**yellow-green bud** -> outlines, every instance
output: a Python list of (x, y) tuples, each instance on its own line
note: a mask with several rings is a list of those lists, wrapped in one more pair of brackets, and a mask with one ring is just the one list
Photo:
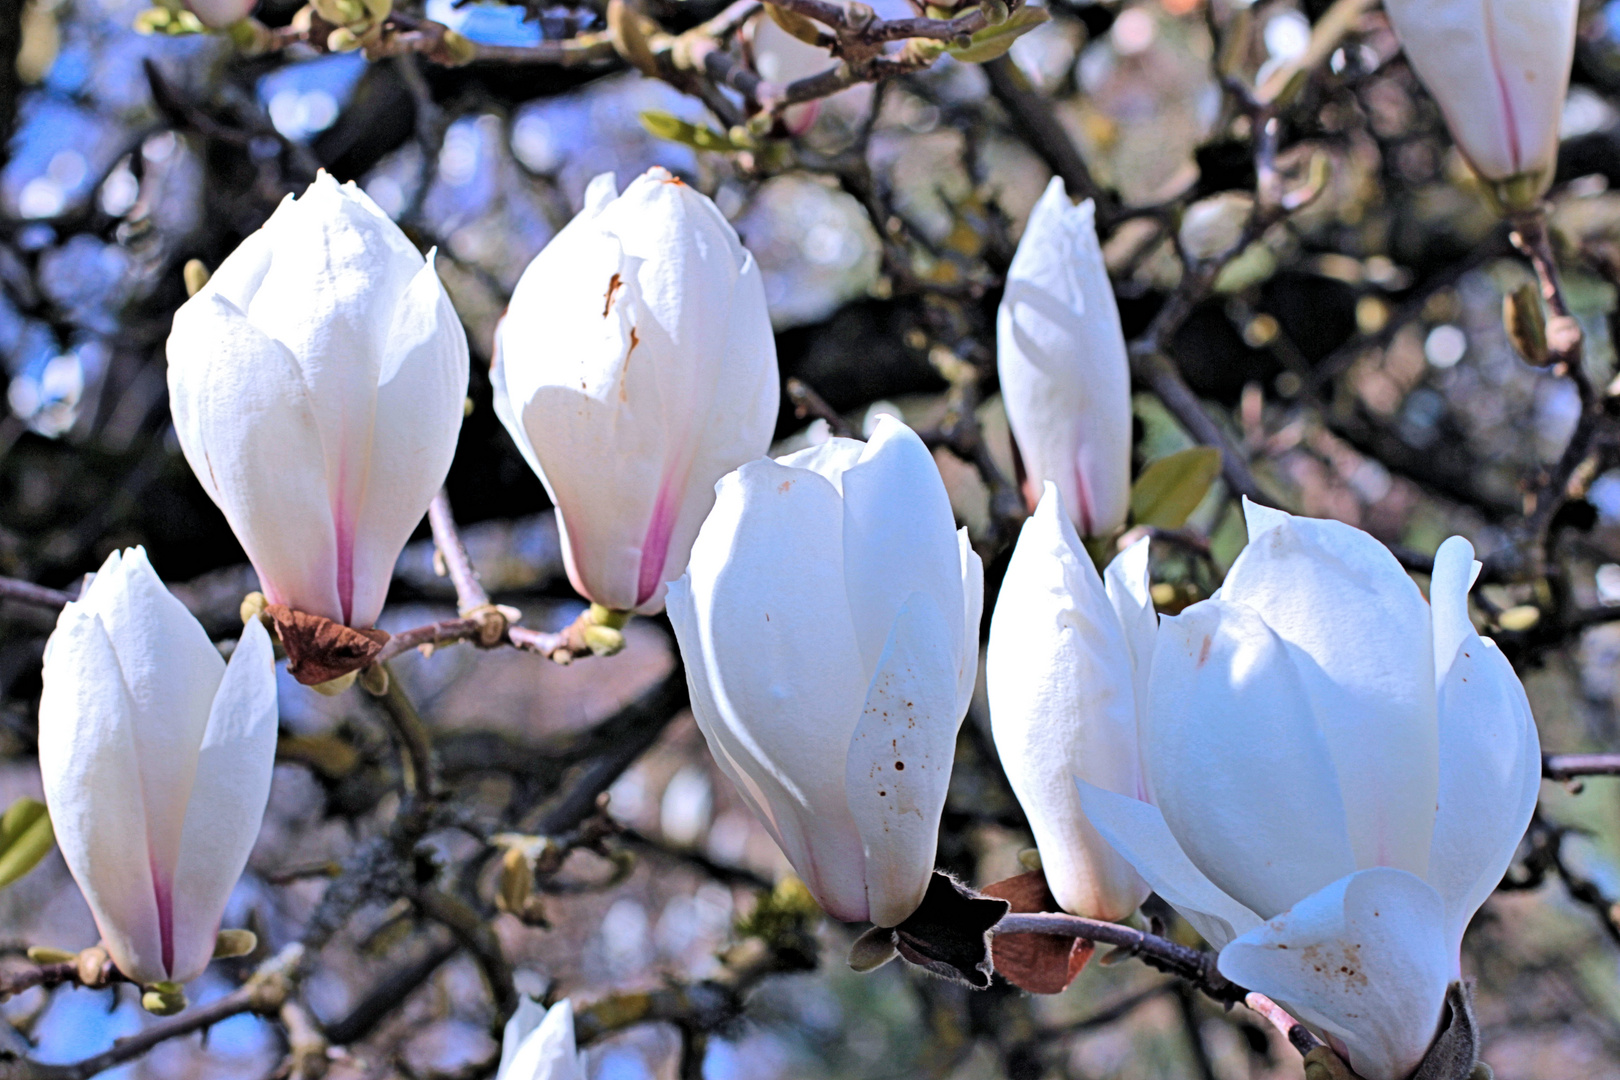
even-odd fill
[(225, 929), (217, 933), (213, 959), (226, 959), (247, 956), (257, 948), (258, 940), (254, 932), (244, 929)]

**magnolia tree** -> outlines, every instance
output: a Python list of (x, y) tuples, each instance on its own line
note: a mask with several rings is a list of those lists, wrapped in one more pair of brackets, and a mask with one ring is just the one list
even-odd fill
[[(645, 1026), (679, 1033), (658, 1076), (779, 1075), (709, 1051), (755, 1024), (773, 983), (846, 964), (888, 998), (916, 985), (954, 1045), (928, 1073), (949, 1076), (983, 1043), (999, 1076), (1081, 1075), (1064, 1042), (1166, 994), (1179, 1004), (1197, 1073), (1375, 1080), (1484, 1080), (1514, 970), (1464, 948), (1492, 895), (1557, 882), (1536, 897), (1620, 938), (1614, 894), (1569, 858), (1541, 782), (1620, 772), (1620, 755), (1542, 742), (1521, 676), (1620, 612), (1598, 491), (1620, 456), (1619, 388), (1563, 274), (1612, 308), (1620, 258), (1602, 188), (1561, 165), (1559, 131), (1583, 14), (1578, 0), (1235, 2), (873, 8), (814, 0), (578, 8), (536, 45), (487, 44), (455, 10), (336, 0), (287, 5), (194, 0), (138, 14), (144, 33), (210, 39), (223, 69), (244, 74), (318, 54), (356, 52), (403, 87), (423, 174), (418, 195), (392, 207), (341, 153), (265, 127), (251, 102), (201, 98), (154, 62), (147, 75), (165, 126), (259, 168), (250, 193), (209, 193), (255, 226), (221, 243), (217, 266), (164, 248), (154, 278), (186, 286), (130, 302), (120, 319), (159, 325), (168, 403), (153, 453), (182, 456), (258, 578), (219, 602), (160, 581), (162, 542), (84, 508), (88, 543), (50, 573), (0, 580), (38, 694), (6, 660), (43, 802), (21, 797), (0, 820), (0, 880), (14, 888), (56, 849), (94, 919), (83, 941), (19, 941), (0, 973), (16, 1032), (63, 996), (104, 992), (153, 1014), (110, 1047), (89, 1037), (58, 1061), (0, 1039), (0, 1078), (89, 1077), (248, 1013), (274, 1033), (273, 1076), (475, 1075), (534, 1080), (610, 1075), (592, 1045)], [(600, 76), (623, 67), (701, 103), (692, 120), (648, 110), (647, 131), (693, 152), (694, 171), (589, 178), (579, 206), (488, 313), (475, 309), (466, 243), (437, 247), (426, 202), (466, 87), (544, 68)], [(1504, 501), (1445, 456), (1368, 419), (1372, 379), (1420, 382), (1390, 359), (1463, 275), (1493, 259), (1503, 268), (1503, 341), (1572, 411), (1557, 444)], [(882, 335), (844, 342), (851, 359), (812, 383), (802, 341), (780, 362), (767, 274), (716, 197), (794, 174), (829, 176), (866, 216), (882, 267), (870, 303), (910, 305), (906, 349), (927, 361), (927, 404), (868, 406), (900, 363)], [(1092, 168), (1102, 152), (1031, 43), (1096, 34), (1121, 64), (1167, 28), (1202, 33), (1217, 111), (1191, 169), (1150, 199)], [(518, 653), (613, 689), (628, 641), (640, 632), (665, 641), (673, 670), (570, 746), (480, 739), (441, 723), (398, 662), (409, 652)], [(549, 897), (572, 894), (602, 913), (644, 859), (722, 882), (739, 911), (701, 972), (612, 987), (548, 970)], [(568, 617), (538, 626), (485, 590), (445, 489), (474, 422), (489, 413), (555, 508), (558, 553), (577, 602)], [(780, 854), (749, 866), (634, 827), (608, 793), (689, 709), (710, 761)], [(1384, 183), (1393, 202), (1418, 173), (1453, 214), (1484, 221), (1473, 253), (1442, 258), (1420, 283), (1352, 225), (1340, 188)], [(947, 116), (974, 187), (946, 198), (941, 231), (873, 149), (901, 95)], [(488, 1048), (426, 1073), (373, 1039), (463, 954)], [(249, 867), (275, 810), (276, 763), (316, 771), (352, 823), (341, 853), (313, 869)], [(1267, 304), (1288, 307), (1288, 262), (1360, 282), (1355, 329), (1318, 356), (1301, 352)], [(1235, 403), (1191, 388), (1201, 314), (1215, 311), (1282, 360), (1274, 385), (1249, 380)], [(1293, 454), (1309, 438), (1317, 455), (1405, 483), (1407, 520), (1324, 501)], [(457, 598), (453, 616), (379, 629), (418, 528)], [(366, 761), (357, 736), (299, 734), (281, 720), (313, 691), (382, 718), (388, 749)], [(0, 230), (7, 295), (21, 296), (73, 214), (61, 209)], [(345, 1010), (327, 1008), (344, 944), (402, 927)], [(270, 888), (319, 883), (297, 918), (245, 918), (244, 873)], [(1122, 962), (1157, 969), (1132, 999), (1104, 1002), (1082, 972)], [(1011, 217), (999, 200), (1019, 183), (981, 168), (994, 131), (1031, 195)], [(133, 203), (100, 212), (133, 251), (148, 180)], [(1419, 348), (1437, 371), (1459, 362), (1445, 325)], [(1215, 1060), (1209, 1025), (1248, 1035), (1251, 1051)], [(948, 79), (978, 79), (967, 104), (941, 90)], [(1077, 1016), (1035, 1007), (1040, 994), (1078, 1002)], [(1589, 989), (1582, 1023), (1614, 1025)], [(515, 780), (495, 801), (478, 784), (487, 773)], [(576, 852), (608, 864), (607, 878), (581, 872)], [(1296, 327), (1328, 318), (1297, 300)], [(829, 116), (849, 137), (828, 150)]]

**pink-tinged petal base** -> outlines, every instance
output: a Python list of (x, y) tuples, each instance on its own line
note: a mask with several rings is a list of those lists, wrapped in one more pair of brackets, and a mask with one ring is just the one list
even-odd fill
[(660, 486), (646, 535), (642, 545), (637, 588), (636, 607), (646, 603), (657, 591), (664, 580), (664, 572), (671, 538), (684, 496), (684, 484), (677, 485), (667, 478)]
[[(333, 513), (336, 541), (337, 567), (336, 584), (344, 625), (351, 624), (353, 613), (354, 581), (354, 544), (355, 534), (353, 518), (341, 504), (333, 503)], [(338, 489), (342, 491), (342, 479), (343, 469), (340, 465)]]
[(174, 908), (172, 884), (168, 874), (153, 857), (151, 866), (154, 896), (157, 910), (160, 940), (161, 961), (165, 972), (172, 976), (174, 969)]

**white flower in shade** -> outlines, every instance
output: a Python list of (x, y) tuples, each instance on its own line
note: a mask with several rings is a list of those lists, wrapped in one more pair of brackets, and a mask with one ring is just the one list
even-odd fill
[(1540, 757), (1535, 725), (1522, 686), (1501, 651), (1476, 633), (1467, 615), (1467, 595), (1479, 567), (1466, 540), (1451, 537), (1435, 555), (1430, 606), (1384, 545), (1343, 523), (1300, 518), (1248, 504), (1249, 542), (1217, 595), (1160, 622), (1142, 741), (1144, 768), (1154, 805), (1082, 783), (1082, 804), (1093, 825), (1220, 950), (1219, 969), (1229, 979), (1270, 996), (1340, 1042), (1356, 1072), (1370, 1080), (1399, 1080), (1413, 1072), (1438, 1030), (1447, 985), (1460, 977), (1459, 945), (1468, 921), (1501, 879), (1529, 822), (1539, 787)]
[(1124, 525), (1129, 508), (1132, 423), (1129, 362), (1117, 308), (1094, 225), (1093, 203), (1070, 204), (1060, 178), (1054, 178), (1033, 210), (1009, 269), (997, 322), (998, 370), (1008, 421), (1027, 473), (1025, 496), (1032, 510), (1046, 481), (1056, 484), (1081, 535), (1103, 536)]
[(398, 555), (445, 479), (457, 443), (469, 374), (465, 334), (435, 271), (391, 220), (353, 183), (340, 185), (323, 171), (300, 199), (286, 198), (267, 222), (224, 261), (202, 289), (177, 311), (168, 344), (170, 402), (181, 447), (204, 489), (224, 513), (273, 602), (359, 628), (372, 627), (382, 607)]
[(586, 1080), (582, 1056), (576, 1049), (573, 1009), (570, 1000), (565, 998), (546, 1010), (525, 995), (504, 1028), (501, 1058), (495, 1080)]
[(1537, 195), (1551, 182), (1557, 154), (1561, 116), (1572, 65), (1579, 0), (1386, 0), (1384, 7), (1411, 65), (1440, 106), (1458, 147), (1485, 179), (1499, 181), (1524, 176), (1535, 178)]
[(567, 574), (579, 593), (609, 609), (655, 612), (663, 607), (666, 583), (682, 573), (721, 476), (768, 451), (780, 394), (773, 336), (758, 265), (710, 199), (656, 167), (617, 194), (613, 174), (598, 175), (587, 188), (584, 209), (534, 260), (519, 281), (499, 330), (491, 375), (497, 413), (556, 504)]
[(974, 686), (983, 583), (981, 563), (955, 525), (946, 492), (932, 457), (913, 431), (885, 416), (868, 444), (840, 438), (781, 459), (753, 461), (720, 481), (715, 509), (701, 529), (687, 574), (669, 587), (670, 614), (686, 667), (694, 714), (718, 763), (770, 832), (822, 907), (836, 919), (895, 927), (918, 906), (929, 883), (957, 733)]
[(1103, 789), (1147, 800), (1138, 741), (1139, 712), (1145, 712), (1157, 619), (1149, 592), (1147, 539), (1139, 540), (1115, 559), (1100, 577), (1065, 512), (1059, 490), (1049, 481), (1035, 513), (1024, 525), (999, 592), (986, 656), (986, 680), (994, 738), (1003, 768), (1032, 828), (1049, 888), (1063, 909), (1073, 914), (1112, 921), (1127, 917), (1150, 892), (1140, 876), (1085, 819), (1075, 781), (1077, 776)]
[(45, 795), (60, 850), (88, 902), (111, 957), (121, 972), (138, 983), (185, 982), (200, 974), (212, 956), (224, 907), (256, 840), (269, 793), (277, 735), (276, 681), (270, 636), (256, 618), (247, 624), (228, 666), (196, 619), (164, 588), (140, 547), (111, 554), (80, 600), (66, 605), (46, 648), (39, 718), (39, 757)]

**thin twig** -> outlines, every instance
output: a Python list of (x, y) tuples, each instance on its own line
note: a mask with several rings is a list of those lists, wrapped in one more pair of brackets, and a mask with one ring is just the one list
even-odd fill
[(1216, 970), (1216, 953), (1188, 947), (1165, 938), (1126, 926), (1067, 914), (1044, 913), (1017, 913), (1004, 916), (991, 931), (998, 934), (1031, 933), (1078, 938), (1121, 948), (1154, 968), (1188, 980), (1213, 999), (1225, 1003), (1241, 1002), (1248, 991), (1230, 982)]
[(1303, 1055), (1325, 1045), (1318, 1037), (1268, 997), (1256, 992), (1251, 992), (1243, 999), (1244, 1004), (1264, 1018), (1270, 1025), (1282, 1035)]
[(861, 435), (855, 428), (809, 385), (797, 377), (790, 377), (785, 384), (786, 392), (798, 418), (802, 420), (811, 417), (824, 420), (834, 436), (859, 439)]
[(428, 517), (436, 550), (457, 592), (459, 614), (465, 617), (477, 610), (489, 605), (490, 599), (480, 582), (456, 527), (446, 491), (442, 489), (433, 497), (428, 510)]
[(59, 611), (67, 604), (76, 600), (75, 596), (66, 592), (7, 577), (0, 577), (0, 600), (8, 599), (36, 606)]
[(1544, 753), (1542, 759), (1542, 777), (1548, 780), (1566, 781), (1585, 776), (1620, 776), (1620, 753), (1578, 753), (1562, 754)]

